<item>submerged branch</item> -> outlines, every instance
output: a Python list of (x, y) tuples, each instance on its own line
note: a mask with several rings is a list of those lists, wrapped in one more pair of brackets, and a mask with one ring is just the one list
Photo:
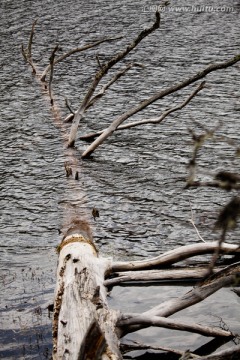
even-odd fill
[(52, 53), (49, 59), (50, 61), (50, 71), (49, 88), (49, 95), (51, 103), (51, 105), (53, 105), (52, 88), (53, 73), (54, 69), (54, 62), (55, 54), (58, 49), (58, 45), (56, 45), (52, 52)]

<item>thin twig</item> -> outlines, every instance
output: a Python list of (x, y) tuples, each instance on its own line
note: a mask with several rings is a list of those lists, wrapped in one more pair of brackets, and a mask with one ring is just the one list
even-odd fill
[(75, 111), (73, 111), (69, 102), (67, 98), (65, 98), (65, 104), (67, 108), (70, 112), (70, 113), (74, 115), (75, 113)]
[(33, 22), (31, 31), (28, 44), (28, 48), (26, 49), (24, 49), (24, 45), (22, 45), (22, 53), (24, 58), (26, 62), (28, 62), (32, 69), (33, 74), (36, 74), (36, 68), (32, 60), (32, 45), (35, 28), (36, 22), (37, 24), (37, 19)]
[(190, 199), (189, 201), (191, 212), (191, 219), (188, 219), (188, 220), (193, 226), (198, 236), (201, 241), (206, 242), (202, 237), (199, 232), (194, 222), (194, 217), (192, 207)]
[(142, 65), (138, 63), (130, 63), (123, 69), (116, 74), (108, 83), (104, 85), (100, 91), (90, 100), (86, 108), (87, 109), (90, 107), (105, 94), (106, 90), (120, 78), (129, 70), (134, 66), (141, 66), (142, 68)]
[[(105, 42), (109, 42), (121, 39), (123, 37), (121, 36), (112, 38), (107, 38), (100, 40), (99, 40), (91, 44), (86, 45), (82, 47), (78, 47), (71, 50), (60, 56), (54, 60), (54, 65), (64, 60), (70, 56), (78, 52), (82, 52), (94, 47), (95, 47)], [(47, 74), (48, 73), (50, 69), (50, 65), (48, 65), (43, 72), (40, 79), (44, 82)]]

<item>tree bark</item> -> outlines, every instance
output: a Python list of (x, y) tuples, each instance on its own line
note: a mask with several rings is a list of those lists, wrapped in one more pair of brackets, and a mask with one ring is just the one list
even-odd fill
[(84, 231), (79, 230), (79, 225), (71, 230), (63, 240), (59, 247), (59, 261), (57, 273), (57, 284), (55, 294), (54, 312), (53, 321), (53, 360), (68, 359), (74, 360), (93, 359), (116, 360), (122, 358), (119, 348), (119, 343), (115, 325), (119, 316), (119, 312), (108, 308), (106, 290), (103, 284), (105, 274), (110, 262), (106, 259), (100, 259), (96, 249), (90, 238), (87, 238)]

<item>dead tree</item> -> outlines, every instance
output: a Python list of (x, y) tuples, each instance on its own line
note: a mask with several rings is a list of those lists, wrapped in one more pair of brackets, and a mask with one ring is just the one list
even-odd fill
[[(100, 257), (91, 235), (90, 229), (87, 222), (80, 219), (72, 219), (57, 249), (59, 255), (53, 317), (53, 359), (82, 359), (91, 359), (113, 360), (122, 359), (123, 354), (134, 349), (153, 349), (175, 354), (183, 359), (190, 357), (197, 359), (222, 359), (240, 353), (240, 346), (232, 346), (225, 350), (202, 357), (196, 354), (181, 351), (177, 349), (138, 343), (126, 344), (121, 342), (122, 336), (152, 326), (199, 334), (206, 337), (222, 338), (226, 342), (239, 336), (229, 330), (177, 320), (172, 320), (170, 316), (205, 299), (223, 287), (236, 285), (240, 270), (240, 263), (233, 259), (231, 264), (227, 266), (220, 266), (216, 261), (218, 256), (213, 258), (210, 274), (208, 262), (199, 266), (184, 265), (183, 261), (193, 257), (207, 254), (228, 255), (239, 256), (240, 249), (238, 245), (226, 243), (224, 237), (219, 241), (189, 245), (166, 252), (153, 258), (140, 261), (120, 262)], [(109, 308), (107, 295), (113, 286), (126, 282), (143, 282), (167, 280), (184, 280), (192, 278), (194, 286), (191, 290), (178, 298), (171, 299), (152, 308), (142, 313), (123, 313)], [(155, 101), (184, 88), (203, 78), (211, 72), (232, 66), (240, 60), (240, 54), (225, 62), (213, 64), (188, 79), (181, 82), (170, 88), (160, 91), (140, 104), (126, 112), (112, 123), (109, 128), (103, 131), (92, 145), (84, 152), (83, 157), (87, 157), (109, 136), (116, 130), (148, 123), (158, 124), (171, 113), (181, 109), (188, 104), (197, 93), (204, 88), (204, 82), (197, 86), (182, 103), (167, 110), (161, 115), (153, 119), (147, 119), (127, 125), (121, 125), (126, 119), (151, 104)], [(127, 48), (111, 58), (107, 63), (101, 65), (98, 59), (100, 69), (95, 76), (77, 112), (72, 111), (70, 116), (73, 120), (70, 135), (68, 142), (68, 147), (72, 147), (76, 139), (79, 122), (89, 107), (93, 105), (119, 77), (123, 76), (134, 64), (129, 64), (114, 76), (112, 80), (105, 85), (99, 93), (95, 94), (96, 87), (108, 71), (112, 67), (126, 56), (147, 36), (158, 28), (160, 23), (160, 16), (157, 11), (154, 24), (140, 33), (136, 38)], [(39, 72), (32, 59), (32, 43), (36, 23), (34, 21), (27, 49), (21, 47), (24, 58), (40, 81), (44, 83), (53, 107), (57, 106), (53, 100), (53, 94), (52, 90), (54, 66), (73, 53), (82, 51), (115, 39), (102, 39), (89, 46), (73, 49), (57, 59), (56, 54), (58, 47), (54, 48), (49, 64), (43, 72)], [(190, 165), (192, 172), (187, 185), (189, 187), (197, 186), (193, 175), (199, 144), (207, 137), (205, 133), (204, 138), (196, 138), (196, 147)], [(73, 176), (73, 169), (67, 160), (64, 165), (67, 177)], [(223, 173), (220, 178), (215, 179), (218, 186), (222, 186)], [(231, 183), (232, 188), (239, 186), (239, 178)], [(74, 149), (70, 154), (78, 165)], [(50, 79), (47, 84), (46, 77), (50, 70)], [(76, 181), (79, 176), (77, 171), (75, 177)]]

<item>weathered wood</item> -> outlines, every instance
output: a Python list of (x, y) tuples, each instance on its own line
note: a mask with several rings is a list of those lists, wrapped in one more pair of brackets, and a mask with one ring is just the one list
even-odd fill
[[(76, 53), (85, 51), (89, 49), (97, 46), (105, 42), (109, 42), (121, 39), (123, 37), (115, 37), (113, 38), (107, 38), (100, 40), (97, 41), (93, 43), (85, 45), (81, 47), (74, 48), (55, 59), (54, 60), (54, 65), (58, 64), (59, 62), (63, 61), (70, 56)], [(49, 64), (44, 70), (41, 75), (40, 80), (44, 82), (46, 80), (46, 76), (47, 74), (50, 70), (51, 65)]]
[(32, 27), (30, 35), (27, 49), (24, 48), (24, 45), (22, 45), (22, 54), (26, 62), (31, 66), (33, 74), (36, 74), (36, 68), (33, 62), (32, 57), (32, 48), (33, 38), (35, 30), (35, 25), (36, 27), (37, 20), (35, 20), (32, 25)]
[(193, 333), (197, 333), (204, 336), (213, 337), (221, 336), (226, 337), (233, 337), (233, 334), (229, 331), (223, 330), (218, 328), (200, 325), (195, 323), (191, 323), (180, 321), (176, 319), (166, 319), (165, 317), (157, 316), (148, 316), (144, 315), (140, 315), (136, 318), (133, 317), (132, 319), (128, 321), (128, 325), (135, 325), (141, 323), (145, 327), (154, 326), (159, 327), (163, 327), (169, 329), (185, 331)]
[[(111, 278), (104, 281), (104, 285), (107, 287), (112, 287), (118, 285), (122, 283), (141, 282), (162, 281), (166, 282), (167, 281), (192, 281), (196, 282), (204, 278), (206, 273), (207, 264), (204, 268), (203, 266), (198, 267), (198, 266), (190, 268), (185, 267), (181, 268), (164, 269), (154, 270), (133, 271), (119, 272), (115, 272), (111, 277)], [(221, 268), (214, 268), (214, 273), (221, 270)]]
[(68, 233), (59, 247), (60, 253), (57, 274), (57, 284), (55, 294), (53, 325), (53, 360), (69, 359), (73, 360), (92, 359), (116, 360), (122, 358), (119, 348), (119, 341), (116, 332), (116, 328), (115, 324), (119, 316), (119, 312), (108, 308), (106, 291), (103, 285), (104, 276), (109, 264), (108, 259), (100, 259), (96, 249), (91, 240), (80, 233), (73, 233), (74, 228)]
[[(223, 287), (228, 286), (234, 284), (235, 281), (240, 272), (240, 262), (229, 266), (220, 271), (213, 275), (207, 280), (201, 283), (185, 294), (177, 298), (172, 299), (158, 305), (147, 311), (142, 314), (127, 314), (123, 315), (122, 319), (118, 321), (118, 327), (122, 327), (122, 335), (131, 332), (139, 330), (146, 327), (141, 321), (142, 316), (149, 317), (149, 319), (153, 316), (167, 317), (176, 313), (181, 310), (185, 309), (193, 305), (202, 301), (209, 296)], [(135, 324), (139, 321), (139, 325), (131, 325), (132, 320)]]
[[(171, 265), (191, 257), (201, 255), (213, 253), (218, 247), (218, 241), (213, 242), (209, 242), (187, 245), (169, 251), (156, 257), (144, 260), (139, 261), (123, 262), (119, 261), (117, 262), (113, 262), (111, 266), (111, 272), (125, 271), (132, 270), (139, 270), (150, 269), (156, 267), (162, 267)], [(240, 253), (240, 249), (238, 245), (225, 243), (221, 247), (221, 254), (231, 254)]]

